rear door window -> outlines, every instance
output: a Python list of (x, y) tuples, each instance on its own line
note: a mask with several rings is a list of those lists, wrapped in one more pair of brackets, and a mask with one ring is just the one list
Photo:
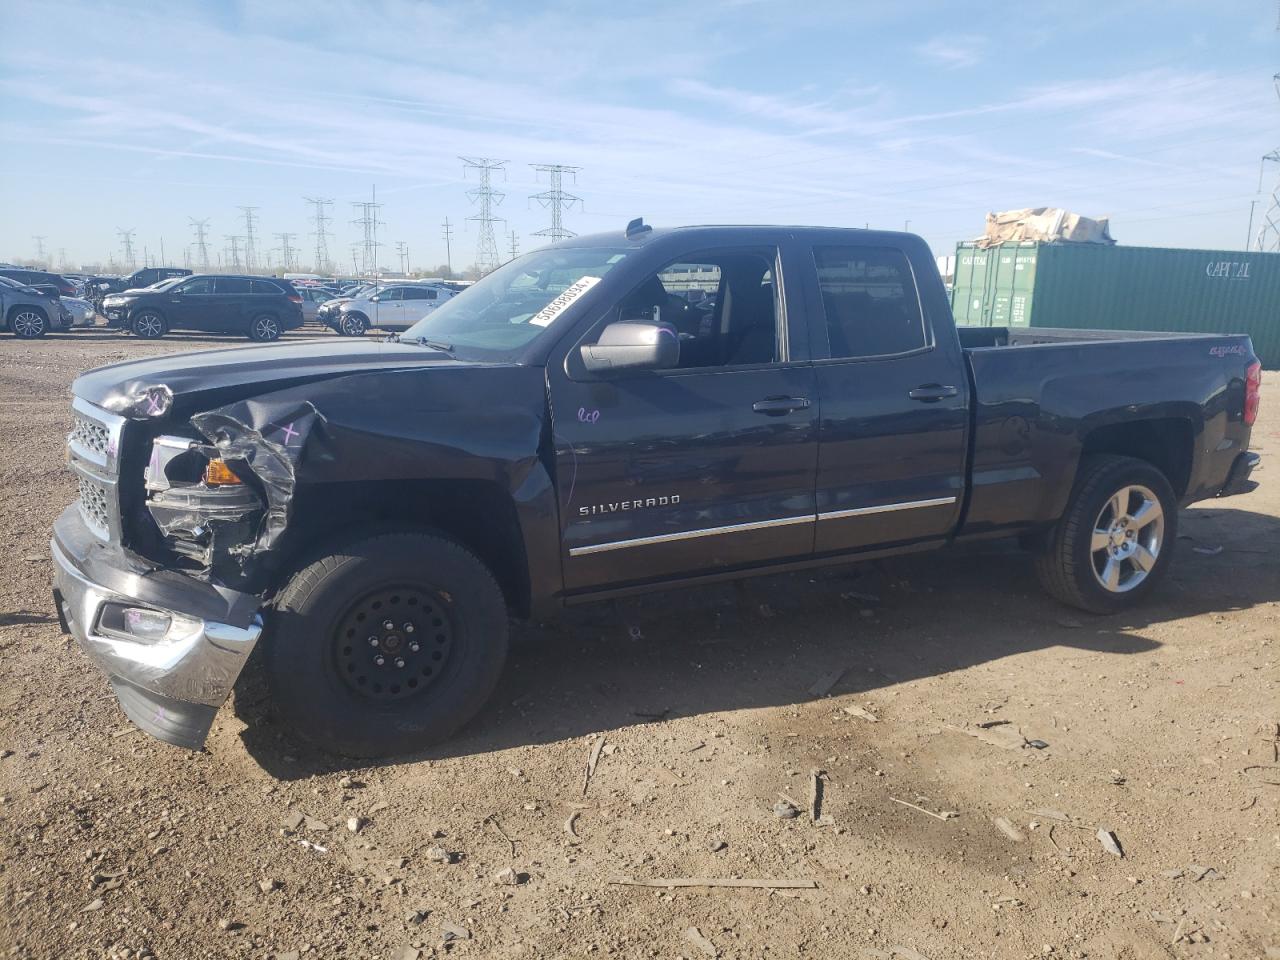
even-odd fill
[(245, 295), (250, 293), (250, 281), (245, 278), (223, 277), (217, 277), (215, 286), (216, 292), (221, 295)]
[(269, 281), (261, 280), (250, 280), (250, 292), (255, 295), (265, 295), (278, 296), (282, 294), (281, 288), (277, 285)]
[(831, 358), (864, 358), (899, 355), (922, 349), (929, 344), (914, 277), (908, 259), (902, 251), (891, 248), (852, 246), (820, 246), (813, 250)]

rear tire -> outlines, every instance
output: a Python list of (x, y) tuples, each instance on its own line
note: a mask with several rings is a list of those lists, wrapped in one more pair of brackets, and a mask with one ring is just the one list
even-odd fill
[(270, 314), (261, 314), (251, 319), (248, 335), (253, 342), (266, 343), (278, 340), (281, 334), (279, 323), (275, 316)]
[(265, 667), (275, 706), (296, 735), (322, 749), (350, 757), (386, 757), (418, 751), (448, 738), (480, 710), (496, 686), (506, 657), (508, 620), (503, 594), (487, 567), (465, 548), (443, 537), (423, 534), (397, 534), (368, 538), (316, 560), (293, 576), (276, 603), (265, 648)]
[(50, 327), (47, 315), (37, 307), (19, 307), (11, 313), (9, 320), (9, 326), (15, 337), (29, 340), (38, 339), (44, 337)]
[(168, 331), (167, 323), (162, 315), (153, 310), (143, 310), (134, 315), (129, 322), (129, 328), (133, 334), (142, 339), (158, 339), (164, 336)]
[(1053, 597), (1066, 604), (1098, 614), (1116, 613), (1140, 603), (1159, 583), (1169, 567), (1177, 535), (1177, 499), (1165, 475), (1147, 461), (1108, 454), (1083, 458), (1067, 509), (1036, 557), (1036, 571), (1043, 586)]

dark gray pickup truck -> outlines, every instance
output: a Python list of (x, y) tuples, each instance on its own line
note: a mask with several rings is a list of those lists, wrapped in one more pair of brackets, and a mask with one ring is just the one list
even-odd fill
[(563, 605), (642, 591), (924, 550), (978, 538), (1017, 537), (1033, 554), (1043, 584), (1057, 600), (1103, 614), (1138, 602), (1156, 586), (1172, 560), (1180, 505), (1252, 489), (1249, 436), (1259, 405), (1260, 367), (1247, 336), (1145, 335), (956, 328), (928, 247), (912, 234), (814, 228), (704, 227), (655, 231), (636, 221), (624, 232), (572, 239), (506, 264), (396, 338), (379, 341), (333, 339), (161, 357), (96, 369), (75, 381), (69, 456), (80, 495), (54, 525), (55, 601), (64, 626), (108, 675), (126, 713), (148, 733), (197, 748), (252, 651), (260, 646), (276, 709), (299, 735), (343, 755), (374, 756), (410, 751), (447, 737), (481, 708), (504, 666), (509, 616), (547, 615)]

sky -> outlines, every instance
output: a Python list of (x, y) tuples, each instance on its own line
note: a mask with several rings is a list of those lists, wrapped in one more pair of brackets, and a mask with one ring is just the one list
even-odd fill
[(211, 255), (245, 232), (240, 206), (257, 206), (260, 253), (280, 246), (279, 233), (291, 233), (306, 265), (315, 246), (305, 196), (333, 198), (331, 253), (346, 264), (360, 233), (353, 202), (378, 197), (380, 262), (396, 266), (395, 243), (406, 243), (411, 267), (427, 269), (445, 261), (444, 219), (453, 225), (452, 264), (458, 270), (475, 261), (478, 232), (461, 155), (502, 159), (499, 247), (533, 250), (551, 215), (530, 196), (548, 188), (530, 165), (553, 163), (581, 168), (564, 186), (583, 200), (565, 213), (565, 226), (582, 234), (621, 229), (634, 216), (658, 226), (704, 223), (783, 223), (911, 229), (942, 255), (982, 232), (986, 212), (1047, 205), (1111, 219), (1112, 235), (1123, 244), (1243, 249), (1252, 201), (1267, 199), (1280, 164), (1270, 166), (1264, 194), (1258, 193), (1260, 157), (1280, 146), (1280, 102), (1272, 78), (1280, 68), (1279, 10), (1272, 0), (959, 3), (843, 0), (652, 0), (636, 3), (337, 0), (133, 3), (2, 0), (0, 21), (0, 259), (34, 258), (39, 235), (55, 269), (123, 257), (119, 230), (134, 230), (136, 251), (180, 265), (194, 238), (190, 219), (208, 219)]

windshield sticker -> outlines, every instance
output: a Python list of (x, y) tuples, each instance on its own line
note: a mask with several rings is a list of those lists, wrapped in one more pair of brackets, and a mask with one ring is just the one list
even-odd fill
[(602, 279), (594, 276), (583, 276), (567, 288), (527, 322), (531, 324), (542, 327), (547, 326)]

